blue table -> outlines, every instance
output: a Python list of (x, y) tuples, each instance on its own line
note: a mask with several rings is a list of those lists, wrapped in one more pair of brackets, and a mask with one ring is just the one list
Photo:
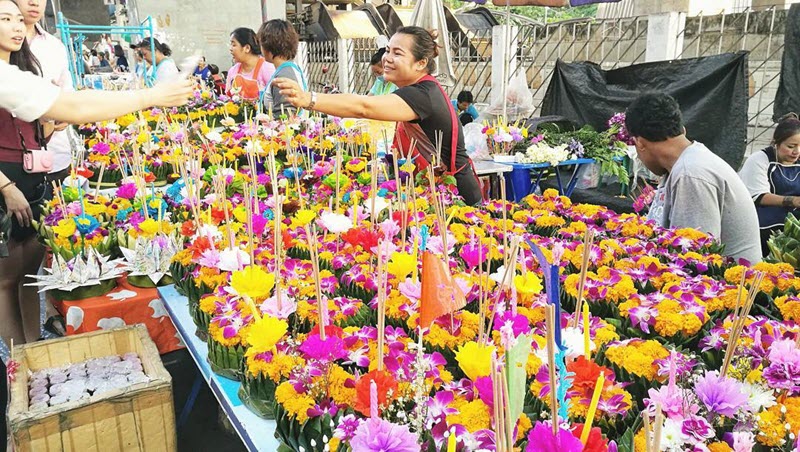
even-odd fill
[[(185, 343), (203, 378), (209, 386), (236, 431), (249, 451), (277, 451), (280, 443), (274, 436), (276, 425), (275, 421), (262, 419), (244, 406), (238, 395), (241, 383), (221, 377), (213, 373), (207, 360), (208, 351), (206, 343), (198, 338), (194, 333), (196, 329), (188, 309), (188, 301), (186, 297), (179, 294), (173, 285), (158, 288), (161, 298), (178, 332)], [(193, 397), (186, 404), (191, 405)], [(182, 412), (181, 418), (185, 417)]]
[[(555, 169), (557, 184), (560, 194), (569, 197), (574, 190), (578, 180), (578, 175), (580, 168), (586, 165), (595, 163), (595, 159), (584, 158), (561, 161), (558, 165), (553, 166), (548, 163), (525, 164), (519, 163), (503, 163), (513, 167), (512, 172), (506, 174), (506, 186), (509, 194), (515, 202), (520, 202), (523, 198), (531, 193), (538, 187), (545, 172), (549, 169)], [(571, 165), (575, 167), (566, 185), (563, 184), (558, 167)], [(534, 172), (535, 178), (535, 183), (532, 182), (531, 172)]]

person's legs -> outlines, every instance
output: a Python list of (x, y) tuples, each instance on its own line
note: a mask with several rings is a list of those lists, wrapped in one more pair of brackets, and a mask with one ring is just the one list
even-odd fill
[(0, 259), (0, 320), (0, 336), (9, 344), (12, 337), (16, 345), (26, 343), (19, 305), (19, 292), (18, 288), (22, 273), (22, 263), (24, 259), (24, 249), (23, 244), (12, 239), (8, 245), (9, 257)]
[(20, 310), (25, 337), (27, 342), (32, 342), (37, 340), (41, 337), (40, 300), (37, 287), (27, 287), (23, 284), (33, 281), (24, 275), (37, 274), (44, 257), (44, 248), (38, 241), (36, 236), (32, 236), (23, 243), (24, 260), (21, 262), (23, 270), (20, 276), (20, 281), (18, 287), (19, 310)]

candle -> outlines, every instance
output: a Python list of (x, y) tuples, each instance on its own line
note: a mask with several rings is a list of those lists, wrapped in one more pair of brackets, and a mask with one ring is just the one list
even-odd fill
[(379, 410), (378, 406), (378, 402), (377, 385), (373, 379), (370, 383), (370, 415), (372, 419), (377, 419)]
[(605, 374), (601, 373), (597, 381), (594, 391), (581, 436), (581, 441), (585, 446), (588, 440), (589, 433), (591, 429), (605, 380)]
[(588, 303), (583, 303), (583, 321), (584, 343), (584, 354), (587, 360), (591, 360), (591, 346), (590, 331), (589, 314)]
[(448, 438), (448, 441), (447, 452), (456, 452), (457, 439), (456, 436), (455, 430), (451, 430), (450, 435)]

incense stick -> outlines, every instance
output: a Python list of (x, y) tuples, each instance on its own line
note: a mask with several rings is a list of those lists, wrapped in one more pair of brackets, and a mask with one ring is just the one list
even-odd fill
[(546, 333), (547, 343), (548, 365), (552, 422), (553, 433), (557, 438), (559, 429), (557, 388), (555, 356), (555, 347), (554, 330), (555, 326), (554, 317), (554, 305), (548, 304), (546, 308)]
[(575, 312), (573, 319), (573, 326), (577, 327), (578, 323), (578, 319), (582, 310), (583, 294), (588, 269), (588, 265), (590, 257), (591, 249), (594, 239), (594, 235), (592, 229), (587, 226), (587, 228), (584, 236), (582, 260), (578, 284), (578, 288)]

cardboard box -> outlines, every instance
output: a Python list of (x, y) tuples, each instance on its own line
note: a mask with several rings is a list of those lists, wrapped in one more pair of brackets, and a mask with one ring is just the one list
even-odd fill
[[(126, 327), (89, 333), (14, 347), (14, 358), (20, 365), (15, 381), (10, 384), (11, 400), (8, 419), (11, 433), (18, 452), (153, 451), (176, 451), (176, 436), (171, 377), (162, 364), (156, 347), (143, 324)], [(132, 351), (139, 355), (144, 371), (151, 381), (96, 395), (86, 399), (32, 412), (28, 411), (28, 372), (83, 362), (89, 359), (111, 355), (121, 355)]]

